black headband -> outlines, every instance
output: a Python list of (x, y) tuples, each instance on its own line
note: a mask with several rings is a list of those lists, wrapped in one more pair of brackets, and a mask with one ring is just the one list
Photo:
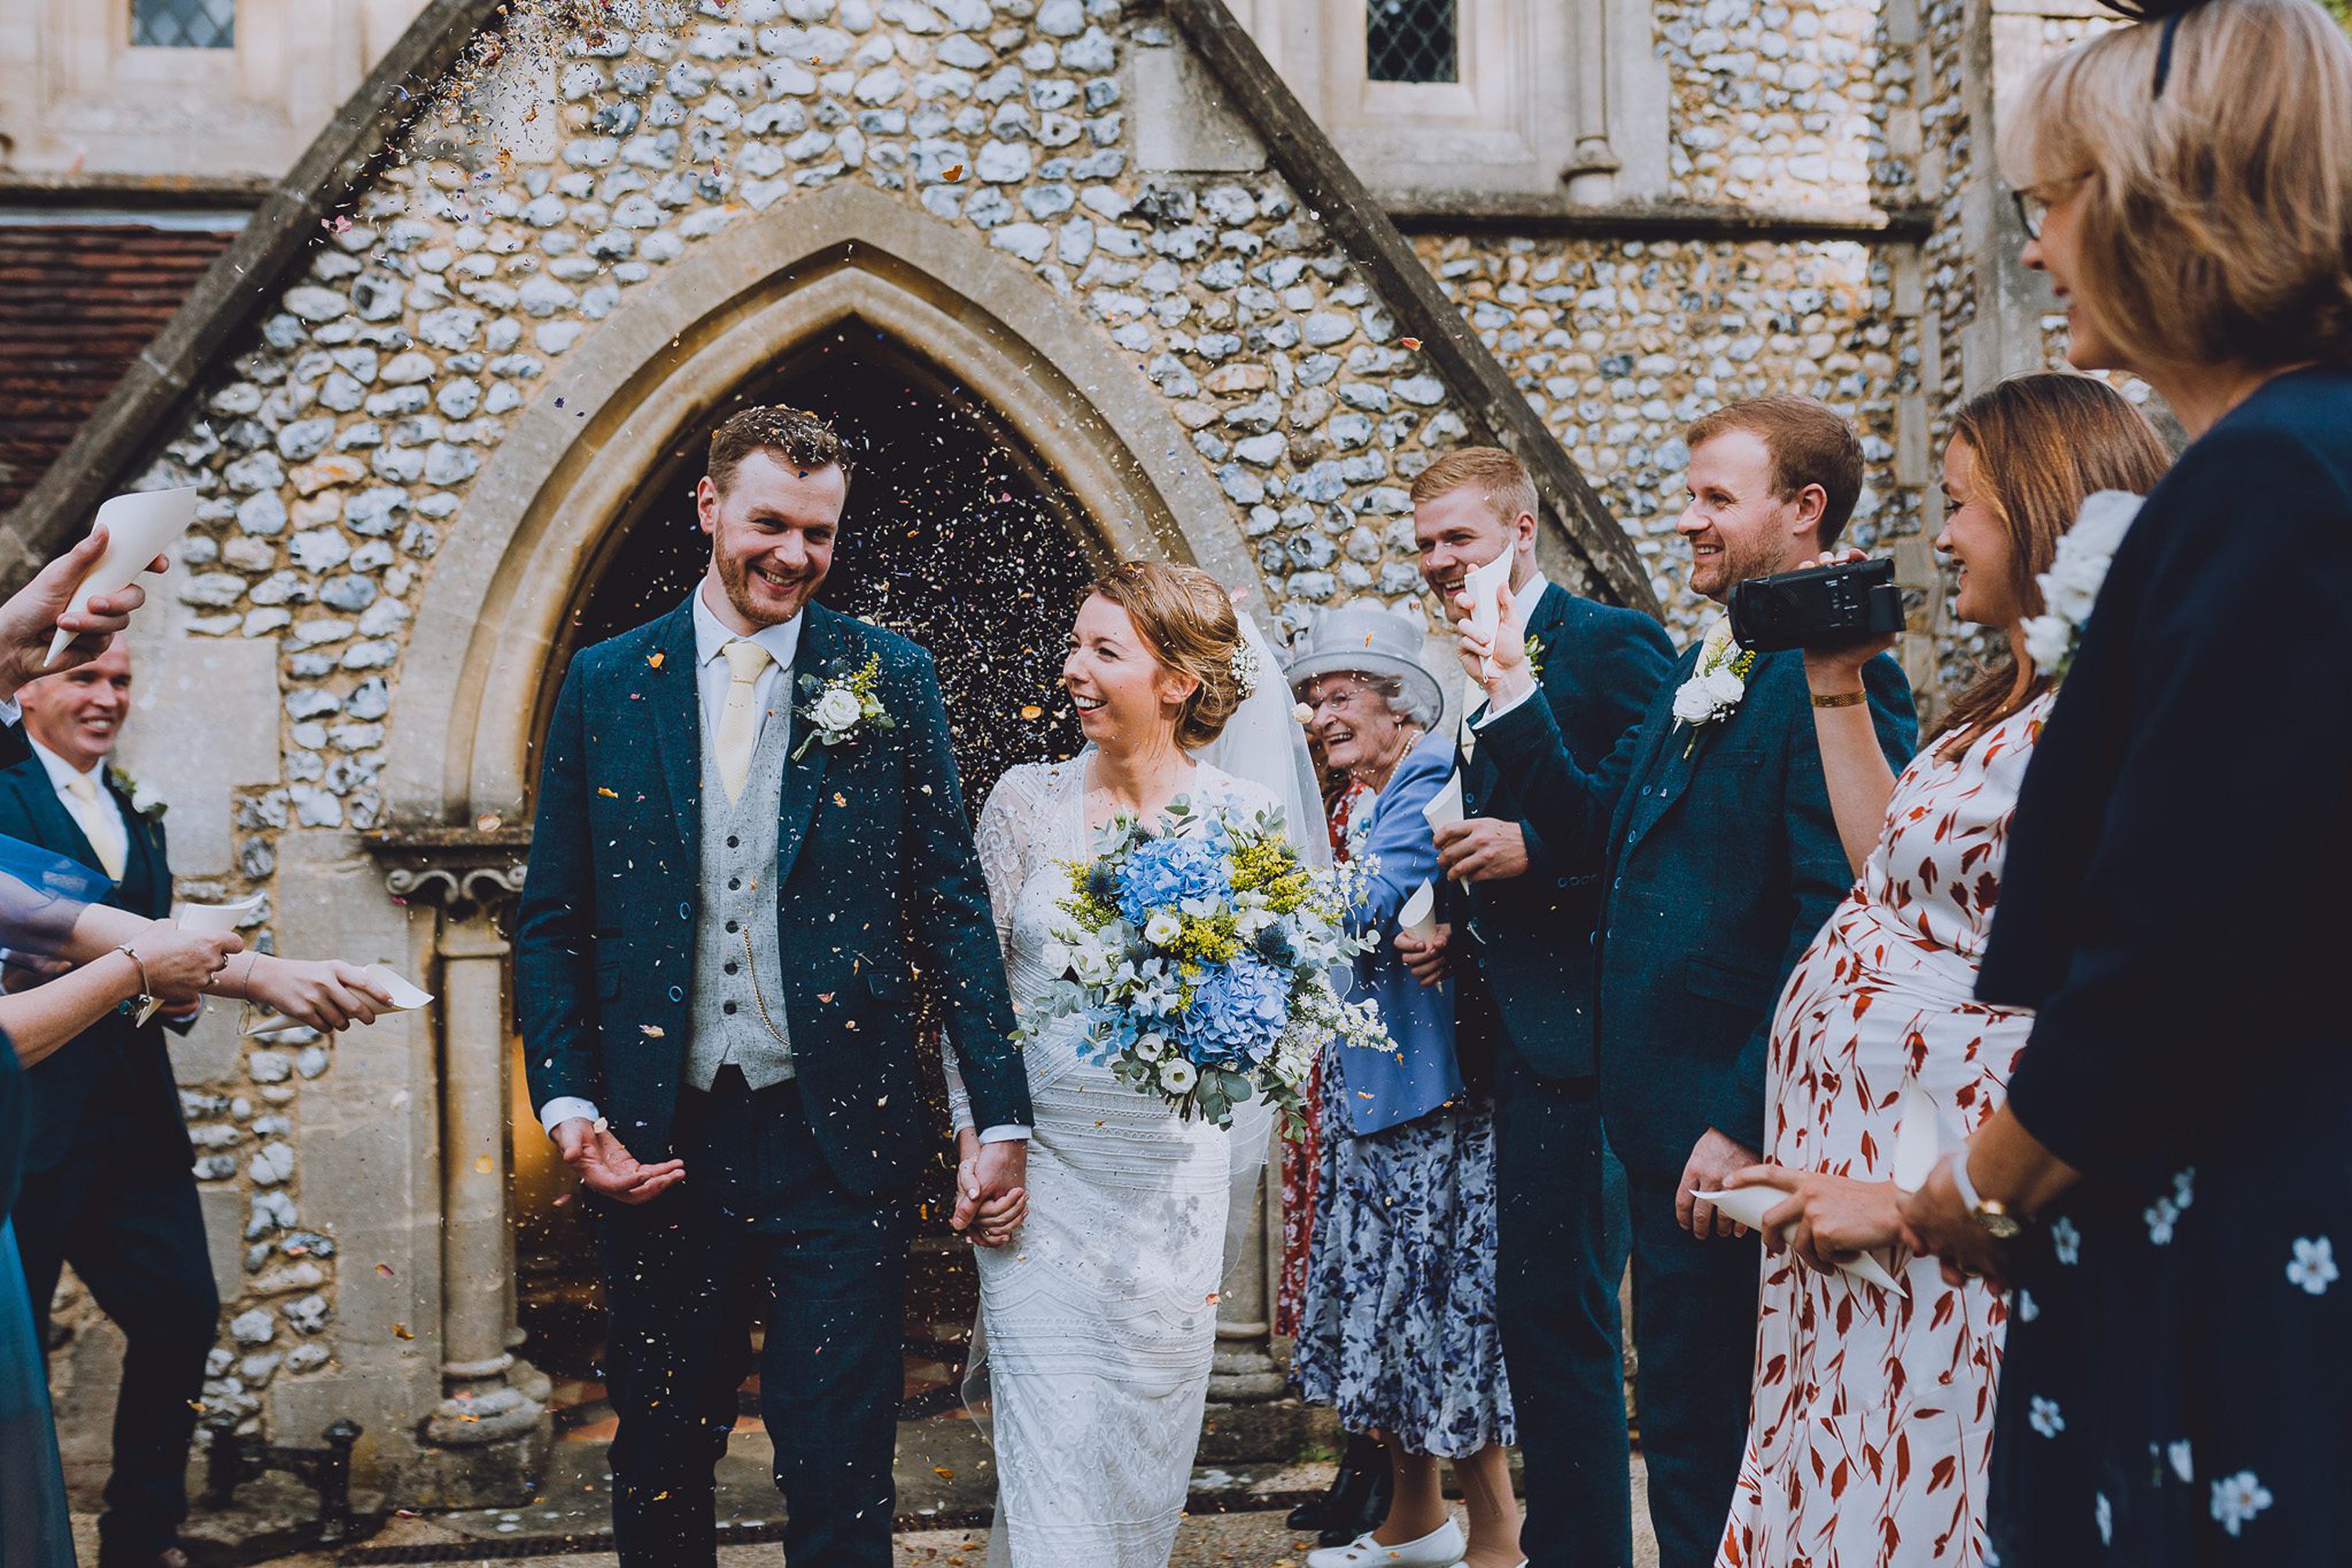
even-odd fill
[(2209, 0), (2099, 0), (2107, 8), (2135, 22), (2147, 23), (2161, 19), (2163, 23), (2151, 96), (2159, 99), (2168, 82), (2179, 26), (2186, 15)]

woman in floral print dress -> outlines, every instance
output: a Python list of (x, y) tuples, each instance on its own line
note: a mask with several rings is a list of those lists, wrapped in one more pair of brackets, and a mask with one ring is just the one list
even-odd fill
[(2003, 1298), (1981, 1281), (1948, 1287), (1932, 1259), (1898, 1259), (1899, 1294), (1824, 1266), (1895, 1242), (1900, 1226), (1892, 1169), (1906, 1089), (1923, 1089), (1955, 1144), (1998, 1105), (2032, 1019), (1973, 1001), (1977, 968), (1997, 901), (2010, 816), (2054, 693), (2022, 648), (2020, 620), (2042, 609), (2034, 575), (2049, 567), (2058, 537), (2092, 490), (2152, 488), (2166, 456), (2148, 423), (2105, 384), (2079, 377), (2036, 374), (2000, 384), (1959, 411), (1944, 466), (1949, 512), (1937, 545), (1958, 565), (1958, 615), (2007, 634), (2011, 654), (1956, 700), (1943, 733), (1894, 779), (1871, 739), (1866, 706), (1840, 700), (1861, 688), (1859, 664), (1885, 644), (1808, 657), (1827, 780), (1859, 882), (1792, 973), (1777, 1012), (1769, 1070), (1769, 1164), (1743, 1173), (1739, 1184), (1773, 1184), (1791, 1196), (1768, 1215), (1750, 1433), (1718, 1568), (1976, 1564), (1985, 1562), (1985, 1483), (2006, 1314)]
[(1991, 1469), (1990, 1545), (2004, 1568), (2294, 1568), (2352, 1563), (2352, 1036), (2345, 999), (2352, 858), (2352, 742), (2340, 677), (2352, 639), (2352, 40), (2311, 0), (2150, 0), (2143, 24), (2109, 29), (2049, 62), (2005, 110), (2000, 164), (2027, 209), (2026, 267), (2047, 271), (2066, 308), (2073, 364), (2143, 376), (2191, 439), (2113, 552), (2019, 798), (2003, 900), (1980, 967), (1979, 997), (2035, 1011), (2004, 1105), (1903, 1205), (1906, 1236), (1951, 1268), (2006, 1279), (2014, 1302)]

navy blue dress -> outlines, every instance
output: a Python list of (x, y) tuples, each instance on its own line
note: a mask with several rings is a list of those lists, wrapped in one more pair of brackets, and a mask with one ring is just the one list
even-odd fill
[(2274, 378), (2194, 444), (2152, 495), (2120, 548), (2020, 795), (2000, 901), (1978, 985), (1981, 1001), (2038, 1009), (2007, 1103), (2025, 1128), (2084, 1177), (2020, 1243), (1990, 1489), (1990, 1539), (2001, 1568), (2335, 1563), (2352, 1555), (2352, 1058), (2342, 986), (2352, 931), (2352, 724), (2340, 674), (2352, 649), (2352, 372), (2315, 369)]
[(8, 1568), (72, 1568), (76, 1558), (47, 1392), (45, 1368), (13, 1231), (5, 1217), (14, 1200), (25, 1134), (25, 1079), (13, 1045), (0, 1035), (0, 1563)]

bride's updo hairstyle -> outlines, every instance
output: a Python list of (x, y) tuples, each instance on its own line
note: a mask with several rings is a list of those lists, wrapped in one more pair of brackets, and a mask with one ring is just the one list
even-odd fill
[(2089, 187), (2079, 222), (2076, 300), (2134, 366), (2241, 363), (2264, 369), (2310, 362), (2352, 363), (2352, 41), (2313, 0), (2127, 0), (2117, 5), (2149, 18), (2106, 33), (2053, 59), (2032, 79), (2001, 134), (2000, 161), (2011, 185), (2064, 200), (2077, 181)]
[(1124, 609), (1150, 652), (1165, 667), (1199, 682), (1178, 711), (1174, 740), (1186, 752), (1201, 749), (1215, 740), (1239, 707), (1244, 694), (1234, 668), (1243, 642), (1239, 622), (1229, 595), (1212, 575), (1197, 567), (1145, 561), (1119, 563), (1096, 579), (1085, 596), (1098, 596)]

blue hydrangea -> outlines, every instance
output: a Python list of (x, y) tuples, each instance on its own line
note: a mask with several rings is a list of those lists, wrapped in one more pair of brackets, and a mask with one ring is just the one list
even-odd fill
[(1231, 894), (1223, 857), (1212, 845), (1200, 838), (1157, 837), (1138, 842), (1129, 855), (1119, 898), (1119, 910), (1129, 924), (1140, 930), (1154, 910), (1176, 908), (1184, 899), (1225, 899)]
[(1245, 952), (1228, 963), (1207, 966), (1194, 984), (1192, 1006), (1187, 1010), (1181, 1036), (1195, 1062), (1256, 1065), (1282, 1035), (1286, 1021), (1290, 984), (1288, 976)]

